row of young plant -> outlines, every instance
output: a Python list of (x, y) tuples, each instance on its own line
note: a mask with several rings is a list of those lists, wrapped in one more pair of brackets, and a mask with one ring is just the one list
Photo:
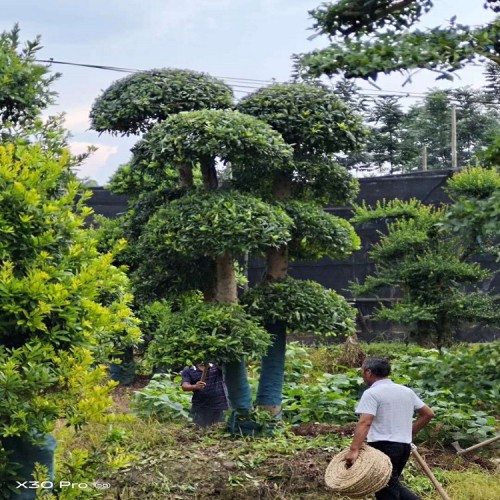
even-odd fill
[[(392, 359), (393, 370), (392, 379), (412, 387), (436, 413), (436, 419), (419, 435), (419, 439), (445, 444), (457, 440), (469, 443), (479, 441), (493, 434), (497, 426), (499, 391), (497, 376), (497, 367), (500, 361), (500, 343), (477, 344), (462, 344), (440, 353), (436, 350), (396, 344), (366, 345), (367, 352), (374, 355), (389, 355)], [(294, 342), (287, 346), (285, 380), (283, 388), (283, 419), (290, 424), (300, 424), (313, 422), (343, 424), (356, 421), (354, 409), (365, 386), (358, 370), (345, 367), (337, 362), (340, 353), (338, 348), (321, 347), (317, 348), (304, 347)], [(189, 420), (190, 397), (181, 391), (179, 374), (157, 374), (146, 388), (135, 393), (132, 406), (139, 415), (168, 421)], [(255, 393), (258, 377), (258, 365), (251, 365), (249, 380)]]

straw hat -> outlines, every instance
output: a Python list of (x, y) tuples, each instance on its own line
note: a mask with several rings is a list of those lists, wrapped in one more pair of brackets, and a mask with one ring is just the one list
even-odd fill
[(378, 491), (386, 486), (391, 476), (392, 470), (392, 465), (389, 457), (380, 451), (367, 445), (363, 445), (360, 449), (359, 455), (357, 459), (351, 467), (347, 468), (345, 458), (349, 449), (344, 450), (335, 456), (331, 461), (327, 468), (325, 475), (325, 479), (326, 485), (337, 493), (354, 498), (360, 498)]

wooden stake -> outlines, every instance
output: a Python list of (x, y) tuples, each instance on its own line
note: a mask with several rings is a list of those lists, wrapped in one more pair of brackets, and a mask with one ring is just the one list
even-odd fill
[(457, 156), (457, 139), (456, 116), (456, 107), (454, 104), (451, 109), (451, 152), (452, 168), (455, 169), (458, 167)]
[(433, 474), (431, 470), (426, 463), (423, 458), (418, 452), (416, 447), (412, 442), (411, 446), (411, 450), (413, 455), (426, 475), (427, 475), (433, 484), (439, 494), (443, 500), (451, 500)]
[(203, 369), (202, 374), (200, 381), (203, 382), (205, 382), (206, 379), (208, 374), (209, 368), (209, 363), (205, 364)]
[(424, 145), (422, 151), (422, 167), (423, 171), (427, 171), (428, 170), (427, 161), (427, 147), (428, 146)]

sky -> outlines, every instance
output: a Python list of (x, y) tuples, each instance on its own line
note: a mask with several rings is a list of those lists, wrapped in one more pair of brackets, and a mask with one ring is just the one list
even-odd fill
[[(292, 73), (292, 55), (327, 46), (327, 39), (321, 36), (310, 41), (312, 21), (307, 12), (320, 4), (321, 0), (87, 0), (1, 0), (0, 30), (10, 30), (17, 21), (21, 28), (21, 38), (25, 40), (41, 34), (43, 47), (38, 58), (145, 70), (163, 67), (180, 68), (206, 72), (216, 77), (287, 81)], [(66, 126), (71, 132), (70, 146), (73, 152), (82, 153), (91, 143), (99, 149), (80, 167), (79, 176), (92, 178), (103, 186), (116, 169), (130, 158), (130, 149), (139, 138), (101, 135), (89, 129), (89, 111), (96, 97), (114, 81), (123, 77), (123, 73), (71, 66), (51, 65), (62, 75), (53, 88), (58, 92), (57, 106), (50, 107), (50, 114), (66, 112)], [(475, 25), (484, 23), (493, 17), (493, 13), (482, 8), (483, 0), (435, 0), (436, 7), (421, 21), (423, 27), (435, 27), (455, 15), (459, 23)], [(435, 75), (422, 71), (413, 77), (411, 85), (401, 86), (406, 78), (399, 75), (383, 76), (376, 83), (385, 90), (403, 90), (411, 92), (422, 92), (431, 87), (469, 86), (480, 87), (483, 83), (482, 67), (472, 67), (462, 71), (456, 82), (436, 83)], [(235, 97), (242, 97), (252, 89), (235, 87)], [(365, 81), (356, 81), (364, 89), (374, 89)]]

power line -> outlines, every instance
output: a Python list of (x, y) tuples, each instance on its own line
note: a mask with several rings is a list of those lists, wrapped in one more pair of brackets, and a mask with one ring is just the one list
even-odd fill
[[(388, 98), (393, 97), (399, 99), (403, 98), (422, 99), (426, 97), (429, 93), (421, 92), (412, 92), (397, 90), (371, 89), (360, 89), (361, 91), (356, 93), (366, 100), (370, 100), (374, 102), (378, 99)], [(269, 80), (246, 78), (215, 76), (213, 77), (238, 83), (229, 83), (235, 92), (250, 94), (249, 90), (258, 90), (263, 87), (257, 83), (268, 85), (279, 83), (290, 83), (273, 79)], [(155, 74), (155, 70), (143, 70), (132, 68), (115, 67), (115, 66), (78, 63), (67, 61), (59, 61), (51, 58), (47, 60), (36, 59), (35, 62), (47, 64), (56, 64), (119, 72), (133, 74), (150, 72)], [(469, 102), (493, 106), (500, 106), (500, 102), (477, 100), (470, 100)], [(448, 99), (460, 103), (456, 97), (448, 96)], [(342, 92), (333, 92), (341, 96)]]

